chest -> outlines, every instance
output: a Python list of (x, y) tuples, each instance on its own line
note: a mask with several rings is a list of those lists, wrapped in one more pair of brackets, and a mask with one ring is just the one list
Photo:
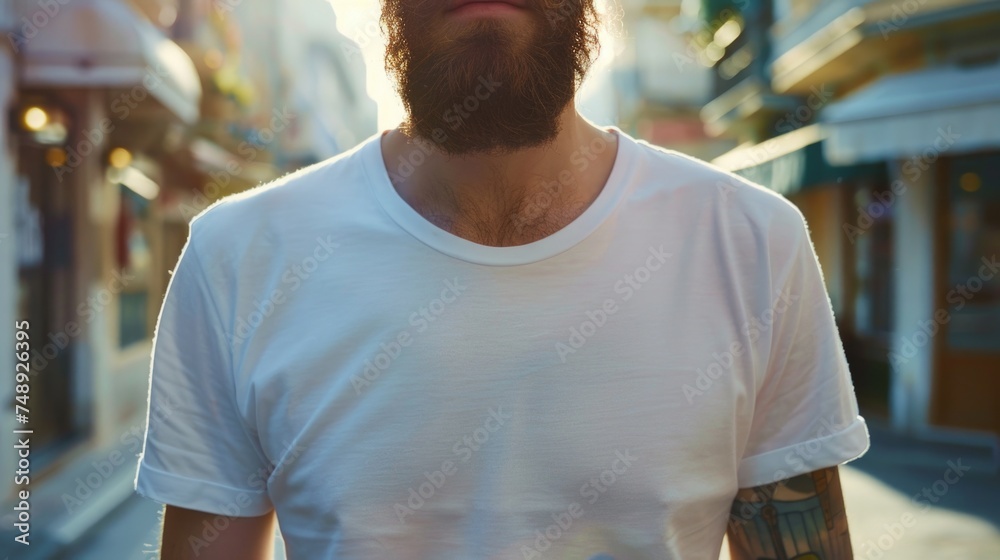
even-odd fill
[[(631, 271), (607, 275), (564, 298), (567, 288), (534, 281), (530, 288), (501, 278), (451, 276), (397, 290), (377, 290), (350, 298), (338, 297), (340, 313), (325, 312), (327, 304), (318, 291), (273, 313), (268, 328), (251, 337), (243, 363), (247, 372), (239, 391), (248, 422), (256, 426), (262, 445), (277, 468), (268, 483), (281, 495), (302, 497), (319, 493), (349, 509), (379, 502), (387, 512), (429, 476), (446, 475), (450, 498), (476, 508), (476, 490), (487, 478), (501, 484), (490, 498), (503, 501), (505, 484), (515, 495), (558, 492), (579, 501), (605, 495), (590, 482), (612, 467), (620, 454), (632, 453), (645, 459), (620, 485), (614, 499), (640, 501), (655, 509), (667, 502), (683, 503), (689, 489), (670, 482), (688, 476), (705, 481), (702, 459), (711, 458), (735, 469), (734, 448), (749, 412), (752, 347), (733, 316), (706, 313), (695, 298), (667, 298), (667, 274), (659, 281)], [(746, 350), (734, 353), (731, 341), (742, 341)], [(445, 499), (434, 507), (459, 507)], [(488, 500), (478, 506), (498, 507)]]

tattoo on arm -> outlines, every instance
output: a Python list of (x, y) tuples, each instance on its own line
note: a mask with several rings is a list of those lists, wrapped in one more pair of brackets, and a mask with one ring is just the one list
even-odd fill
[(727, 532), (732, 560), (849, 560), (853, 557), (838, 468), (831, 467), (763, 486), (739, 490), (732, 506)]

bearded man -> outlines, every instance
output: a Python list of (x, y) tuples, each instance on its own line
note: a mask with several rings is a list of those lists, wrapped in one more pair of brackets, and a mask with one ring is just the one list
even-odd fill
[(197, 216), (167, 290), (154, 341), (148, 426), (136, 481), (136, 492), (166, 504), (161, 549), (162, 559), (271, 559), (277, 522), (288, 559), (705, 560), (717, 559), (726, 534), (733, 559), (852, 558), (838, 465), (864, 454), (869, 444), (818, 263), (802, 214), (780, 195), (695, 159), (636, 140), (616, 127), (597, 127), (577, 113), (573, 97), (597, 52), (598, 15), (591, 0), (384, 0), (382, 21), (388, 40), (386, 66), (408, 111), (406, 121), (369, 139), (351, 151), (250, 191), (222, 199)]

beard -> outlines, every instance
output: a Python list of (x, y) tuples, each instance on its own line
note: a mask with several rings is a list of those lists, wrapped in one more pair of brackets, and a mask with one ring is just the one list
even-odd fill
[(387, 36), (386, 71), (394, 79), (408, 116), (399, 129), (408, 135), (431, 142), (448, 155), (488, 154), (495, 155), (547, 144), (558, 136), (560, 118), (584, 77), (599, 47), (597, 16), (592, 0), (531, 0), (527, 8), (531, 26), (517, 26), (503, 18), (486, 17), (472, 22), (447, 22), (441, 15), (446, 4), (441, 0), (384, 0), (381, 21)]

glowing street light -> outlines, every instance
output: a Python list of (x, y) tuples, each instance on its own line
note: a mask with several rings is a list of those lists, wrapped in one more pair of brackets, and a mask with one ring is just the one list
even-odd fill
[(116, 147), (109, 153), (108, 160), (111, 166), (117, 169), (123, 169), (128, 166), (129, 166), (132, 160), (132, 154), (127, 149), (120, 147)]
[(49, 116), (44, 109), (34, 106), (26, 109), (23, 115), (23, 123), (30, 131), (41, 131), (49, 122)]

